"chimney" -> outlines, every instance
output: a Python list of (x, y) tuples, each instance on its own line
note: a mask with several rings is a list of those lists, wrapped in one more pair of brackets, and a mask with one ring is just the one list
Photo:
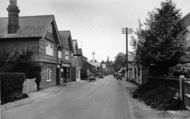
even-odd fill
[(17, 5), (17, 0), (9, 0), (9, 4), (7, 9), (8, 13), (8, 34), (16, 34), (19, 28), (19, 13), (20, 11)]

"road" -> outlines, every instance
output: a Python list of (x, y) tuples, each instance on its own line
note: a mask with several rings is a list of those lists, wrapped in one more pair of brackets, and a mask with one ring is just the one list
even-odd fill
[(77, 86), (71, 87), (62, 87), (62, 90), (51, 95), (28, 104), (23, 105), (12, 109), (7, 110), (2, 113), (2, 119), (132, 119), (134, 118), (133, 114), (132, 105), (128, 94), (126, 90), (122, 84), (111, 76), (106, 77), (98, 80), (94, 82), (84, 82)]

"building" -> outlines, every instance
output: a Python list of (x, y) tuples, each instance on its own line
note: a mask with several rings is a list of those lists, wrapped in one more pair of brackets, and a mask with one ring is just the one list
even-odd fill
[[(185, 31), (185, 38), (187, 42), (186, 44), (185, 55), (184, 55), (179, 59), (182, 61), (179, 61), (183, 64), (190, 64), (190, 13), (188, 13), (181, 21), (182, 24), (185, 29), (185, 30), (181, 32), (184, 33)], [(186, 107), (186, 108), (190, 110), (190, 81), (189, 81), (190, 79), (187, 79), (184, 84), (184, 103)]]
[(71, 74), (72, 81), (80, 81), (81, 79), (81, 70), (82, 66), (80, 60), (81, 53), (80, 55), (79, 52), (77, 40), (72, 40), (74, 53), (72, 57), (72, 71), (71, 69), (72, 75)]
[(61, 80), (60, 81), (61, 84), (73, 81), (71, 79), (71, 74), (72, 76), (71, 72), (72, 62), (72, 56), (74, 51), (73, 48), (72, 39), (71, 32), (67, 30), (68, 31), (59, 31), (60, 39), (62, 46), (59, 50), (58, 57), (59, 55), (59, 61), (58, 59), (59, 65), (59, 76)]
[(182, 25), (185, 29), (185, 30), (181, 32), (184, 33), (185, 32), (184, 36), (185, 35), (186, 42), (187, 40), (186, 46), (185, 55), (181, 57), (181, 63), (190, 63), (190, 13), (189, 13), (184, 17), (183, 17), (181, 21)]
[(145, 84), (148, 80), (149, 68), (146, 67), (139, 63), (137, 59), (134, 58), (134, 56), (130, 55), (128, 57), (128, 80), (129, 80), (139, 85), (141, 85)]
[(52, 15), (30, 16), (25, 16), (19, 17), (19, 13), (20, 11), (18, 7), (17, 6), (17, 1), (15, 0), (10, 0), (10, 4), (7, 9), (8, 11), (8, 18), (4, 18), (0, 17), (0, 50), (5, 50), (12, 53), (12, 52), (29, 49), (35, 53), (34, 56), (34, 60), (38, 62), (40, 64), (41, 68), (41, 78), (39, 83), (38, 84), (38, 88), (46, 88), (58, 84), (59, 80), (57, 77), (57, 72), (56, 74), (57, 67), (58, 53), (58, 49), (61, 45), (59, 34), (54, 16)]
[(93, 71), (96, 67), (92, 65), (84, 55), (83, 56), (82, 49), (79, 49), (79, 51), (81, 55), (80, 60), (82, 65), (81, 72), (81, 80), (87, 80), (91, 72), (93, 72)]

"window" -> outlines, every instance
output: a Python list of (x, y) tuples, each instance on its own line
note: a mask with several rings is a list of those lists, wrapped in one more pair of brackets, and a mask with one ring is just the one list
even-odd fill
[(54, 49), (53, 43), (52, 43), (48, 41), (46, 43), (46, 54), (52, 56), (53, 56), (53, 55), (54, 51), (53, 53)]
[(69, 51), (66, 50), (65, 53), (65, 59), (68, 60), (69, 60)]
[(47, 67), (46, 70), (46, 80), (47, 82), (52, 81), (53, 77), (53, 68), (51, 67)]
[(62, 52), (60, 51), (58, 51), (58, 58), (62, 58)]

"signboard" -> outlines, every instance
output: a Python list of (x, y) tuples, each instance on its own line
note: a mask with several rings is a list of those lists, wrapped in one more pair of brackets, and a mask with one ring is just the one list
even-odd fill
[(62, 64), (63, 67), (70, 67), (70, 65), (68, 64)]
[(132, 28), (122, 28), (122, 34), (132, 34), (133, 31)]

